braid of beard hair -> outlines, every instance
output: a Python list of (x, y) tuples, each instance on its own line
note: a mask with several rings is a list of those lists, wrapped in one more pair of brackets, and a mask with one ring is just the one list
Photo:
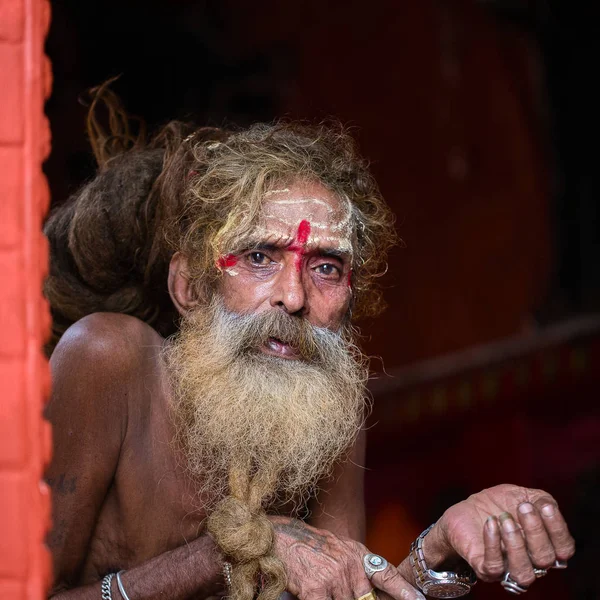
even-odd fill
[(249, 479), (249, 464), (247, 468), (231, 470), (229, 479), (230, 495), (219, 502), (209, 517), (207, 526), (210, 533), (227, 558), (232, 561), (231, 588), (229, 595), (233, 600), (252, 600), (255, 596), (260, 575), (262, 584), (257, 600), (276, 600), (286, 587), (286, 575), (283, 563), (274, 555), (274, 529), (262, 506), (264, 499), (271, 495), (274, 489), (276, 477), (259, 472)]

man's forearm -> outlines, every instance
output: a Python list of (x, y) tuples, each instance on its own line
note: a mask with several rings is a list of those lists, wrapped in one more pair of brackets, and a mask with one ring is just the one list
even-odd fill
[[(222, 557), (213, 540), (206, 533), (188, 544), (162, 554), (126, 571), (121, 576), (124, 589), (129, 597), (136, 600), (151, 600), (155, 599), (184, 600), (194, 597), (207, 597), (223, 593)], [(53, 600), (101, 600), (101, 580), (94, 583), (66, 591), (57, 591), (49, 597)], [(116, 578), (112, 579), (112, 600), (121, 600), (122, 596), (118, 590)]]

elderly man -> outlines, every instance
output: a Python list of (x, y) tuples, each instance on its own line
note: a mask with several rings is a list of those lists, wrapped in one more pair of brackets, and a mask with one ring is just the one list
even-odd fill
[[(97, 176), (51, 218), (47, 227), (53, 263), (46, 291), (53, 307), (57, 345), (51, 357), (54, 385), (48, 415), (54, 426), (55, 452), (47, 477), (53, 489), (54, 526), (48, 542), (54, 556), (55, 580), (52, 599), (185, 599), (227, 594), (238, 600), (274, 600), (285, 590), (303, 600), (386, 598), (397, 600), (424, 598), (414, 585), (434, 597), (448, 598), (466, 594), (477, 578), (502, 581), (508, 592), (520, 593), (551, 566), (561, 566), (573, 553), (573, 543), (555, 501), (546, 492), (509, 485), (488, 489), (452, 507), (417, 540), (409, 557), (397, 568), (369, 552), (364, 543), (363, 475), (366, 362), (354, 343), (351, 316), (377, 311), (379, 298), (373, 286), (394, 236), (393, 220), (351, 139), (341, 129), (290, 124), (258, 125), (235, 133), (203, 129), (192, 132), (173, 122), (150, 143), (121, 152), (118, 135), (104, 138), (92, 119), (92, 140), (100, 166)], [(449, 572), (463, 558), (475, 572)], [(446, 565), (444, 573), (426, 571)]]

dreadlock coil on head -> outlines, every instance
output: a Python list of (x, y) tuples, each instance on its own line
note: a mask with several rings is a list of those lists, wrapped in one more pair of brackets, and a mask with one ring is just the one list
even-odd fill
[[(114, 312), (132, 315), (148, 323), (165, 337), (175, 332), (178, 315), (172, 304), (166, 285), (170, 258), (173, 252), (160, 237), (166, 229), (161, 222), (163, 215), (176, 212), (176, 206), (167, 211), (156, 189), (156, 183), (170, 157), (182, 146), (182, 140), (192, 132), (197, 139), (205, 135), (219, 136), (220, 131), (212, 128), (198, 129), (186, 123), (170, 122), (151, 141), (146, 143), (143, 125), (137, 137), (131, 132), (128, 118), (117, 96), (108, 87), (113, 79), (89, 91), (92, 99), (86, 123), (86, 129), (98, 167), (97, 175), (51, 214), (44, 228), (50, 247), (50, 272), (43, 290), (50, 303), (53, 318), (51, 338), (45, 350), (50, 354), (68, 327), (85, 316), (97, 312)], [(103, 108), (107, 114), (108, 132), (102, 125), (98, 113)], [(191, 157), (191, 149), (188, 145), (187, 152)]]

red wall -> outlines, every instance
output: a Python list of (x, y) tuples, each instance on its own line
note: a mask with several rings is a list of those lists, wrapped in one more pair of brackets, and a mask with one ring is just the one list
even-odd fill
[(50, 66), (43, 53), (43, 46), (50, 19), (49, 3), (45, 0), (5, 0), (0, 3), (0, 328), (2, 335), (0, 354), (0, 380), (2, 387), (0, 412), (0, 600), (44, 599), (51, 574), (50, 556), (43, 544), (50, 519), (50, 492), (41, 479), (51, 453), (51, 434), (49, 426), (42, 418), (43, 404), (49, 393), (50, 378), (48, 366), (41, 352), (42, 345), (49, 330), (49, 311), (41, 293), (42, 282), (47, 270), (48, 255), (46, 242), (41, 233), (42, 220), (48, 208), (49, 193), (40, 165), (49, 153), (50, 137), (48, 124), (43, 114), (43, 105), (51, 86)]

